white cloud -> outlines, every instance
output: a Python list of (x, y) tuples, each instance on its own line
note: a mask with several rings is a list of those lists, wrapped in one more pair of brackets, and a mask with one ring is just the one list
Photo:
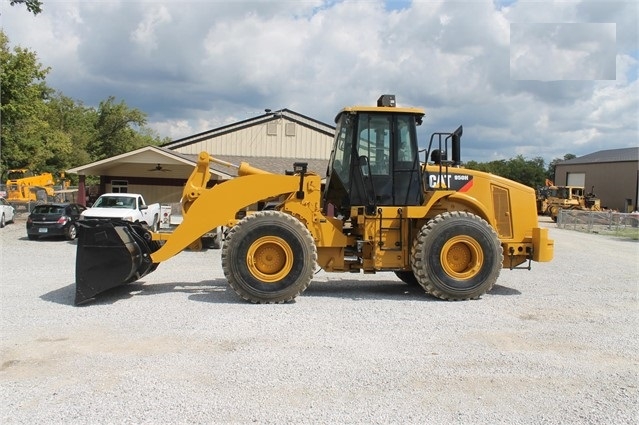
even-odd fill
[(170, 13), (166, 7), (162, 5), (156, 7), (152, 7), (147, 14), (132, 33), (131, 38), (140, 48), (148, 54), (158, 49), (158, 45), (157, 41), (156, 32), (161, 30), (163, 24), (169, 24), (172, 20)]
[[(381, 0), (235, 1), (45, 1), (43, 13), (34, 17), (20, 6), (2, 8), (3, 28), (11, 43), (36, 51), (43, 65), (53, 67), (48, 79), (49, 85), (91, 106), (112, 95), (149, 114), (149, 123), (164, 137), (179, 138), (263, 113), (264, 108), (287, 108), (329, 123), (341, 107), (352, 104), (373, 104), (381, 93), (395, 93), (400, 105), (421, 106), (428, 112), (419, 136), (424, 144), (432, 131), (452, 130), (463, 123), (463, 159), (483, 161), (520, 155), (550, 159), (569, 153), (580, 155), (597, 150), (636, 145), (639, 90), (637, 86), (637, 4), (630, 2), (583, 2), (441, 1), (385, 2)], [(511, 50), (512, 27), (555, 23), (604, 31), (591, 34), (573, 30), (547, 39), (546, 49), (515, 57), (520, 70), (541, 69), (536, 63), (552, 63), (553, 73), (541, 79), (565, 78), (579, 72), (584, 79), (607, 77), (608, 81), (518, 81), (511, 78)], [(608, 40), (617, 40), (611, 56)], [(597, 64), (613, 62), (607, 69)]]

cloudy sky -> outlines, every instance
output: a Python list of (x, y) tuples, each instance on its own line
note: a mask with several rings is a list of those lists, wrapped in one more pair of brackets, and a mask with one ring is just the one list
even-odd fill
[(374, 104), (380, 93), (396, 94), (398, 106), (423, 106), (428, 114), (419, 132), (424, 145), (432, 131), (451, 131), (463, 123), (462, 160), (489, 161), (523, 155), (529, 159), (539, 156), (547, 161), (572, 153), (581, 156), (598, 150), (639, 146), (639, 46), (639, 3), (633, 0), (613, 1), (413, 0), (43, 0), (43, 12), (35, 17), (22, 6), (9, 7), (9, 0), (0, 0), (2, 27), (12, 46), (20, 46), (36, 52), (42, 64), (51, 68), (47, 84), (66, 95), (93, 107), (111, 95), (148, 114), (149, 125), (164, 137), (175, 139), (262, 114), (265, 108), (275, 109), (288, 108), (332, 125), (337, 110), (352, 104)]

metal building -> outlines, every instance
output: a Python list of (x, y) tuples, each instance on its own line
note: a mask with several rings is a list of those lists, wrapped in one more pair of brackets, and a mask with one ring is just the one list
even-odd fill
[(599, 151), (573, 159), (560, 162), (556, 165), (555, 174), (555, 184), (559, 186), (579, 186), (584, 187), (586, 192), (594, 192), (601, 201), (601, 206), (623, 212), (629, 212), (638, 210), (639, 186), (639, 147), (632, 147)]
[(202, 151), (206, 151), (212, 154), (225, 156), (321, 159), (328, 160), (330, 155), (335, 127), (299, 114), (287, 109), (274, 112), (268, 112), (264, 115), (177, 140), (162, 147), (184, 154), (197, 154)]

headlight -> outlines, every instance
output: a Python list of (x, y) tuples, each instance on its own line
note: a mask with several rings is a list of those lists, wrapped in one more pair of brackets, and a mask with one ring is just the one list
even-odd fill
[(133, 217), (131, 216), (126, 216), (121, 219), (125, 221), (129, 221), (131, 222), (133, 221)]

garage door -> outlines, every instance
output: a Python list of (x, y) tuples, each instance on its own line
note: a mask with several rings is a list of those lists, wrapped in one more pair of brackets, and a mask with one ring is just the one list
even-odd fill
[(585, 187), (585, 173), (568, 173), (567, 178), (567, 186), (572, 186)]

